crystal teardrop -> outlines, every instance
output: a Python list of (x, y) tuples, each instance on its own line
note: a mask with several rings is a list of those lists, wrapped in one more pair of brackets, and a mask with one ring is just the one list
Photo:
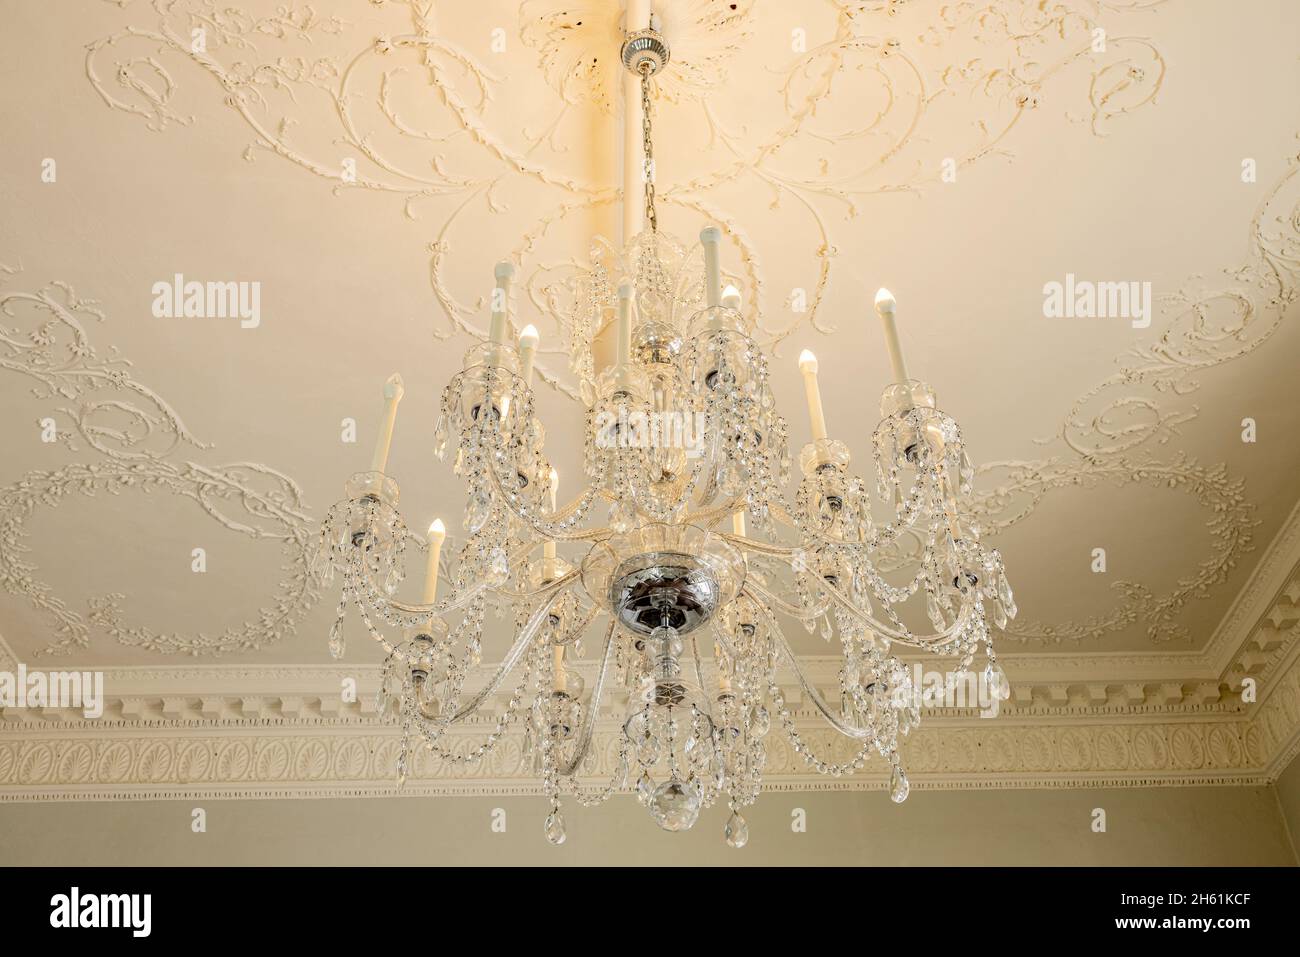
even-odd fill
[(563, 817), (558, 811), (554, 811), (545, 819), (544, 832), (546, 840), (554, 846), (558, 846), (564, 843), (567, 837)]
[(909, 793), (910, 787), (907, 777), (901, 766), (895, 765), (891, 776), (890, 785), (890, 795), (892, 802), (900, 804), (905, 801)]
[(1004, 701), (1010, 697), (1011, 690), (1008, 679), (1001, 665), (994, 661), (989, 661), (984, 671), (984, 679), (989, 692), (995, 700)]
[(638, 798), (643, 804), (648, 804), (654, 792), (654, 784), (647, 771), (646, 773), (644, 770), (638, 781), (636, 789)]
[(741, 848), (745, 846), (749, 836), (747, 823), (739, 812), (733, 812), (727, 822), (724, 831), (726, 843), (733, 848)]

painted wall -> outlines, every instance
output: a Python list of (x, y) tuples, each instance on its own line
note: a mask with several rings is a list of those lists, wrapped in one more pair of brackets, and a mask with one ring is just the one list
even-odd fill
[[(565, 808), (569, 838), (555, 849), (541, 837), (547, 806), (540, 798), (410, 798), (341, 800), (207, 801), (207, 833), (191, 832), (191, 802), (0, 804), (0, 863), (10, 865), (399, 864), (898, 865), (1293, 865), (1297, 862), (1282, 807), (1289, 804), (1295, 834), (1300, 776), (1292, 765), (1284, 798), (1279, 789), (1238, 787), (1052, 791), (1032, 790), (914, 792), (903, 807), (893, 806), (881, 792), (765, 795), (747, 814), (751, 841), (743, 850), (730, 849), (721, 839), (726, 810), (712, 808), (688, 834), (663, 834), (632, 799), (624, 796), (599, 809)], [(1091, 831), (1093, 808), (1106, 810), (1106, 833)], [(506, 833), (492, 832), (493, 808), (504, 809)], [(792, 832), (796, 807), (804, 810), (807, 831)]]
[(1300, 756), (1298, 756), (1280, 776), (1276, 784), (1275, 790), (1285, 825), (1289, 833), (1289, 837), (1298, 860), (1300, 860)]

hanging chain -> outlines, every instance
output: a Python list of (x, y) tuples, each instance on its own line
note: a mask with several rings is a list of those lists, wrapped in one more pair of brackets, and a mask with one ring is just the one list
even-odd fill
[(654, 180), (655, 174), (652, 135), (650, 84), (651, 67), (649, 63), (643, 63), (640, 68), (641, 78), (641, 99), (643, 127), (643, 174), (645, 182), (645, 215), (652, 232), (657, 232), (657, 218), (655, 204), (655, 191)]

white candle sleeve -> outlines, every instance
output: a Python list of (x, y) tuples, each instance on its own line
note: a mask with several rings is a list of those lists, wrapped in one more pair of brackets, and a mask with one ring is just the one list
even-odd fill
[(386, 472), (398, 403), (404, 394), (404, 388), (401, 376), (395, 373), (385, 382), (384, 393), (385, 404), (371, 464), (371, 471)]
[(506, 335), (511, 281), (514, 275), (514, 267), (511, 263), (504, 261), (497, 264), (494, 271), (496, 282), (492, 296), (489, 338), (492, 343), (499, 345), (505, 343)]
[(521, 375), (525, 384), (531, 388), (534, 363), (537, 349), (539, 344), (540, 338), (535, 326), (529, 324), (521, 331), (518, 341), (518, 347), (521, 358)]
[(704, 289), (706, 305), (710, 307), (719, 306), (721, 298), (720, 245), (722, 232), (716, 227), (710, 226), (701, 231), (700, 239), (703, 246), (705, 267)]
[(806, 397), (811, 428), (814, 441), (822, 441), (828, 437), (817, 378), (818, 364), (815, 354), (805, 349), (799, 359), (799, 368), (804, 378)]
[(881, 320), (892, 370), (895, 382), (906, 382), (909, 378), (904, 359), (896, 322), (896, 301), (887, 289), (881, 288), (875, 297), (875, 308)]

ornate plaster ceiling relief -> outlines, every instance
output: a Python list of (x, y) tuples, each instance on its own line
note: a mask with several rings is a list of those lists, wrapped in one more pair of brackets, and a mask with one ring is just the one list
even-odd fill
[[(95, 302), (79, 297), (71, 286), (58, 280), (32, 292), (0, 286), (0, 313), (16, 324), (0, 330), (0, 368), (36, 380), (33, 396), (55, 415), (55, 436), (71, 453), (94, 452), (94, 459), (49, 471), (35, 470), (0, 490), (0, 580), (8, 592), (23, 597), (42, 613), (51, 639), (36, 655), (69, 655), (90, 645), (91, 625), (123, 645), (164, 654), (215, 655), (234, 649), (256, 649), (292, 632), (318, 597), (318, 574), (312, 570), (313, 534), (297, 483), (267, 466), (255, 463), (216, 465), (167, 460), (180, 449), (202, 452), (212, 448), (190, 434), (179, 415), (163, 398), (131, 375), (131, 363), (111, 349), (99, 352), (91, 342), (87, 327), (106, 318)], [(22, 557), (25, 522), (40, 508), (53, 508), (71, 496), (165, 493), (190, 498), (204, 515), (234, 533), (281, 543), (286, 557), (285, 576), (271, 606), (258, 611), (254, 620), (218, 635), (163, 634), (124, 622), (121, 593), (90, 597), (88, 615), (79, 614), (36, 577), (37, 567)], [(0, 270), (11, 284), (21, 271), (5, 265)]]
[[(258, 0), (105, 0), (77, 13), (31, 12), (0, 44), (24, 64), (31, 91), (5, 90), (4, 195), (16, 203), (0, 230), (0, 390), (10, 415), (0, 440), (0, 670), (17, 661), (106, 669), (111, 704), (102, 722), (4, 708), (0, 725), (0, 801), (130, 797), (388, 794), (397, 738), (368, 702), (338, 703), (340, 676), (379, 683), (374, 664), (323, 665), (332, 602), (322, 602), (316, 533), (336, 483), (360, 465), (354, 445), (318, 454), (343, 414), (368, 424), (378, 395), (338, 413), (290, 403), (276, 457), (252, 450), (243, 425), (279, 399), (275, 383), (239, 375), (237, 338), (262, 335), (286, 367), (327, 367), (355, 333), (353, 317), (388, 323), (376, 302), (399, 303), (421, 318), (397, 333), (420, 369), (386, 358), (407, 377), (446, 381), (466, 346), (488, 339), (489, 266), (503, 256), (518, 268), (512, 315), (541, 329), (537, 373), (554, 408), (581, 419), (589, 275), (623, 273), (619, 233), (623, 4), (596, 1), (454, 4), (420, 0), (339, 0), (310, 6)], [(1239, 11), (1187, 0), (758, 3), (656, 0), (673, 59), (652, 85), (656, 128), (677, 131), (657, 147), (657, 194), (667, 229), (685, 236), (714, 221), (725, 230), (724, 274), (746, 290), (745, 316), (788, 389), (798, 388), (792, 355), (818, 339), (831, 354), (863, 351), (868, 282), (897, 292), (904, 339), (928, 350), (973, 412), (967, 430), (1001, 450), (976, 473), (975, 517), (1024, 578), (1004, 657), (1015, 691), (999, 722), (937, 710), (907, 746), (916, 786), (979, 787), (1256, 783), (1274, 778), (1300, 748), (1300, 526), (1294, 507), (1296, 469), (1300, 151), (1287, 117), (1211, 57), (1271, 62), (1277, 90), (1295, 88), (1276, 20), (1296, 16), (1282, 2)], [(1033, 276), (1034, 289), (1137, 229), (1152, 237), (1124, 274), (1089, 278), (1154, 280), (1158, 308), (1149, 329), (1106, 326), (1083, 348), (1080, 326), (1006, 308), (1017, 290), (956, 315), (940, 307), (988, 276)], [(193, 341), (233, 372), (221, 389), (176, 377), (197, 360), (150, 331), (146, 292), (157, 279), (212, 270), (233, 249), (262, 264), (257, 279), (292, 304), (257, 330)], [(228, 540), (262, 585), (226, 592), (194, 577), (163, 589), (143, 571), (155, 502), (184, 505), (167, 547)], [(420, 753), (407, 793), (532, 793), (532, 776), (517, 742), (454, 768)], [(163, 193), (183, 195), (207, 244), (197, 262), (159, 261), (113, 195), (148, 211)], [(401, 269), (376, 278), (394, 298), (341, 288), (354, 248), (318, 263), (296, 249), (303, 237), (353, 231)], [(1107, 210), (1094, 221), (1043, 226), (1041, 209), (1063, 188), (1049, 182), (1072, 156), (1105, 171), (1071, 184)], [(826, 373), (827, 407), (870, 406), (885, 367), (876, 354)], [(769, 788), (879, 787), (880, 776), (826, 782), (789, 750), (770, 755)], [(1259, 132), (1250, 142), (1199, 148), (1206, 110), (1231, 101)], [(613, 712), (601, 721), (583, 779), (607, 779), (618, 757)], [(1194, 213), (1202, 204), (1236, 250), (1207, 269)], [(804, 736), (834, 755), (842, 745), (816, 735), (813, 709), (789, 675), (783, 685)], [(704, 282), (698, 245), (672, 251), (673, 282), (696, 295)], [(1010, 369), (1059, 365), (1041, 392), (1008, 402)], [(47, 143), (44, 126), (82, 130), (99, 170)], [(224, 217), (225, 204), (252, 196), (282, 213), (255, 228)], [(1125, 526), (1102, 544), (1061, 516), (1092, 508)], [(446, 515), (460, 511), (459, 489), (441, 472), (433, 489), (407, 491)], [(1132, 223), (1123, 211), (1144, 195), (1170, 194), (1168, 222)], [(923, 242), (931, 229), (971, 237), (965, 261), (953, 263)], [(819, 690), (836, 680), (819, 641), (797, 646)], [(1165, 168), (1171, 185), (1113, 174), (1116, 155)], [(403, 412), (404, 441), (433, 442), (430, 404)], [(117, 574), (113, 588), (71, 572), (74, 550)], [(1223, 160), (1222, 181), (1185, 171), (1198, 150)], [(857, 454), (875, 413), (839, 426)], [(1211, 70), (1222, 102), (1206, 107), (1193, 81)], [(1068, 565), (1033, 561), (1044, 542), (1072, 556)], [(1104, 543), (1113, 570), (1092, 575), (1088, 555)], [(1241, 442), (1242, 418), (1260, 421), (1258, 443)], [(32, 174), (53, 150), (58, 181)], [(474, 724), (463, 735), (468, 750), (492, 727)], [(1237, 175), (1246, 157), (1259, 165), (1257, 184)], [(945, 359), (941, 342), (961, 343), (963, 361)], [(1024, 190), (1012, 200), (998, 189), (1008, 175)], [(138, 169), (156, 170), (157, 189), (137, 183)], [(1023, 238), (1067, 233), (1037, 250)], [(1241, 699), (1244, 678), (1259, 682), (1258, 697)], [(49, 419), (56, 441), (34, 438)]]

